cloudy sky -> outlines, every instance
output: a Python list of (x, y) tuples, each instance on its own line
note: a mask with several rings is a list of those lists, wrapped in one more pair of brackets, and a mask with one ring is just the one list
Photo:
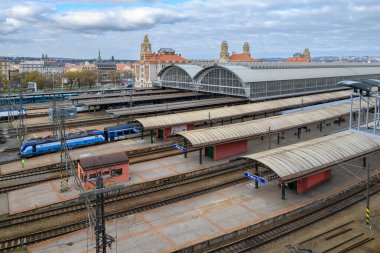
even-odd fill
[(139, 1), (133, 0), (38, 0), (32, 1), (12, 0), (0, 0), (0, 56), (39, 56), (46, 52), (49, 56), (83, 58), (93, 59), (100, 48), (103, 58), (110, 58), (113, 54), (116, 59), (137, 59), (144, 34), (149, 34), (154, 52), (163, 47), (171, 47), (184, 56), (193, 59), (218, 59), (221, 41), (227, 40), (230, 51), (240, 52), (244, 41), (249, 41), (251, 48), (251, 52), (254, 57), (287, 57), (308, 47), (313, 56), (334, 55), (380, 55), (380, 0), (374, 0), (168, 0), (164, 1), (152, 0)]

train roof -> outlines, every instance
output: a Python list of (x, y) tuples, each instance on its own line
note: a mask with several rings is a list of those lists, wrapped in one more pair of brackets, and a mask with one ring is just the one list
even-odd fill
[[(67, 134), (66, 139), (73, 139), (81, 137), (88, 136), (92, 134), (98, 133), (102, 133), (103, 135), (103, 131), (95, 129), (91, 130), (88, 130), (79, 132), (71, 133)], [(40, 144), (59, 141), (61, 140), (57, 138), (53, 138), (52, 136), (47, 136), (49, 137), (39, 138), (33, 139), (25, 141), (23, 144), (27, 144), (25, 143), (32, 144)]]
[(109, 131), (120, 130), (131, 128), (135, 128), (135, 126), (131, 124), (129, 124), (127, 125), (116, 126), (108, 127), (104, 128), (105, 131)]
[(86, 170), (96, 169), (100, 168), (113, 166), (127, 163), (129, 162), (128, 155), (124, 152), (116, 152), (118, 153), (106, 154), (97, 156), (81, 158), (78, 161), (83, 170), (88, 171)]

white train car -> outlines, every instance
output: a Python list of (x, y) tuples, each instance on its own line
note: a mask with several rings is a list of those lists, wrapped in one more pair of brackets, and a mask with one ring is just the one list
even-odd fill
[(0, 118), (2, 119), (6, 118), (10, 115), (15, 116), (13, 117), (18, 117), (20, 114), (25, 115), (26, 115), (26, 110), (27, 109), (23, 108), (22, 107), (21, 114), (19, 110), (10, 110), (12, 111), (6, 110), (0, 110)]

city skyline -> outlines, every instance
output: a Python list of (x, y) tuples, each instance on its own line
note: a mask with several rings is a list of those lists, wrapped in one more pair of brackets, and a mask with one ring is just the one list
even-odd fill
[(218, 59), (221, 41), (226, 40), (231, 51), (241, 51), (241, 45), (246, 40), (251, 46), (251, 52), (254, 58), (275, 57), (289, 57), (296, 52), (302, 52), (304, 48), (310, 48), (313, 57), (333, 55), (344, 56), (380, 55), (380, 47), (376, 43), (380, 38), (380, 26), (376, 20), (376, 14), (380, 9), (380, 3), (371, 0), (359, 1), (294, 0), (285, 2), (278, 0), (264, 1), (236, 1), (232, 2), (211, 0), (207, 1), (158, 1), (110, 0), (105, 4), (98, 0), (86, 0), (79, 4), (70, 0), (58, 1), (17, 1), (4, 0), (0, 4), (0, 56), (24, 56), (39, 57), (43, 52), (56, 57), (93, 59), (100, 48), (105, 59), (113, 56), (117, 59), (138, 59), (140, 44), (144, 34), (149, 34), (154, 52), (163, 47), (171, 47), (188, 59)]

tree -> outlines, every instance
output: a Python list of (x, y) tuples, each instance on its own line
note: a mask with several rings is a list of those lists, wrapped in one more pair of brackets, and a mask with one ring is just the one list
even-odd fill
[(25, 87), (29, 82), (33, 82), (37, 83), (38, 90), (39, 89), (45, 89), (43, 88), (47, 85), (48, 81), (46, 77), (40, 73), (36, 71), (32, 71), (34, 72), (29, 72), (22, 75), (22, 83)]
[(66, 72), (65, 74), (65, 78), (67, 78), (68, 82), (70, 85), (70, 91), (72, 88), (73, 83), (77, 81), (78, 79), (79, 81), (80, 76), (80, 72), (76, 71), (69, 71), (71, 72)]
[(108, 73), (108, 77), (115, 85), (118, 80), (119, 78), (119, 76), (116, 70), (110, 70)]
[(79, 81), (80, 85), (82, 85), (89, 86), (91, 90), (92, 85), (96, 83), (96, 79), (97, 75), (95, 72), (88, 70), (84, 70), (80, 73), (79, 77)]
[(2, 74), (0, 74), (0, 85), (4, 88), (9, 85), (9, 81), (6, 75)]

